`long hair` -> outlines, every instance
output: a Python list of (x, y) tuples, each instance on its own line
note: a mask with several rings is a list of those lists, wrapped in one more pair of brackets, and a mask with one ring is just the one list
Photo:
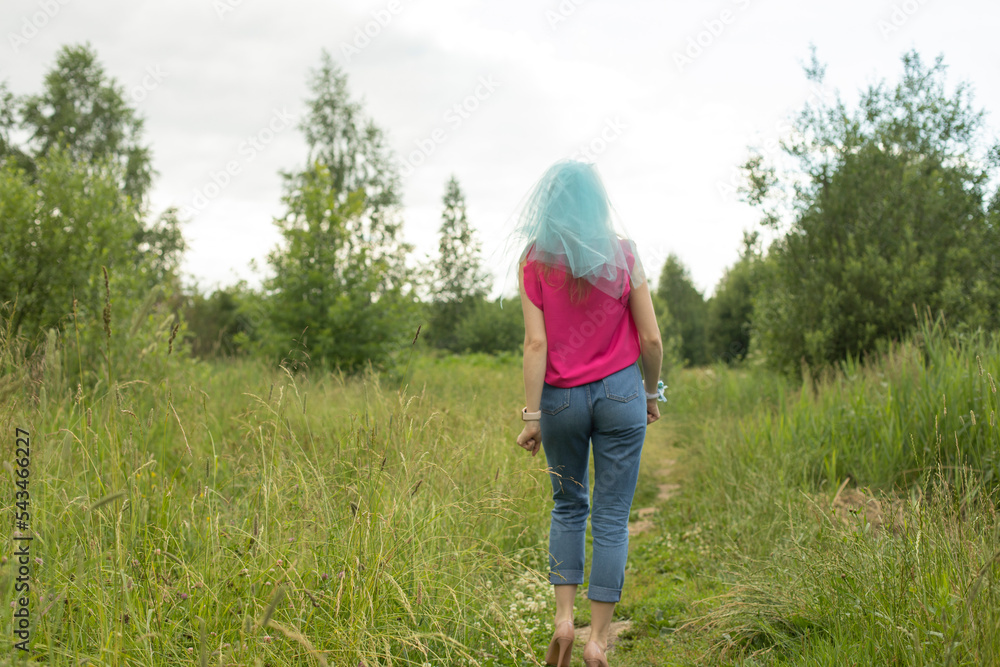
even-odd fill
[(563, 280), (558, 284), (554, 284), (550, 279), (553, 273), (557, 272), (557, 268), (544, 263), (536, 263), (536, 269), (540, 278), (548, 284), (558, 289), (568, 288), (571, 302), (575, 304), (581, 303), (587, 299), (593, 287), (592, 283), (588, 281), (586, 277), (575, 277), (564, 271), (561, 272)]
[(646, 281), (634, 252), (627, 253), (622, 234), (616, 232), (612, 207), (601, 179), (593, 165), (571, 160), (562, 160), (551, 166), (534, 187), (526, 200), (511, 238), (514, 242), (522, 244), (518, 265), (533, 259), (540, 267), (540, 275), (547, 279), (556, 268), (567, 273), (571, 297), (576, 303), (586, 298), (592, 288), (596, 287), (615, 298), (620, 298), (630, 282), (634, 287)]

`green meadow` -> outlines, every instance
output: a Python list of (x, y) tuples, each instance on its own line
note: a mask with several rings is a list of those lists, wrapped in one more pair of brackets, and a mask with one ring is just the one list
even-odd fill
[[(402, 372), (349, 377), (245, 359), (202, 361), (177, 357), (166, 340), (145, 350), (142, 378), (108, 347), (98, 376), (86, 376), (75, 341), (52, 336), (29, 357), (23, 341), (7, 335), (3, 344), (4, 511), (15, 512), (15, 428), (30, 433), (30, 660), (53, 665), (539, 665), (550, 633), (552, 598), (545, 576), (549, 487), (543, 458), (532, 458), (514, 445), (523, 393), (519, 355), (439, 355), (413, 347)], [(1000, 345), (994, 337), (954, 333), (926, 320), (917, 335), (870, 360), (796, 382), (748, 362), (683, 370), (672, 376), (663, 419), (649, 429), (634, 511), (651, 507), (649, 528), (634, 537), (619, 621), (627, 621), (612, 654), (616, 665), (729, 664), (756, 665), (984, 665), (1000, 661), (1000, 534), (996, 513)], [(5, 553), (0, 579), (6, 600), (17, 600), (12, 520), (3, 522)], [(577, 614), (578, 628), (589, 620), (582, 588)], [(7, 615), (5, 638), (16, 629)]]
[[(141, 105), (87, 41), (62, 45), (35, 88), (0, 80), (0, 590), (12, 609), (1, 621), (0, 665), (481, 666), (539, 665), (552, 630), (553, 594), (546, 577), (550, 483), (543, 456), (532, 458), (514, 444), (524, 403), (521, 371), (523, 317), (516, 298), (493, 275), (477, 231), (486, 227), (518, 194), (482, 186), (491, 176), (476, 163), (448, 157), (436, 254), (403, 230), (419, 206), (422, 236), (427, 230), (427, 184), (403, 185), (414, 166), (396, 154), (414, 119), (427, 117), (411, 94), (444, 90), (453, 78), (429, 68), (434, 86), (380, 90), (365, 76), (359, 97), (334, 51), (301, 73), (303, 154), (275, 174), (282, 184), (277, 209), (240, 199), (261, 180), (221, 194), (243, 164), (199, 152), (196, 162), (166, 162), (163, 169), (226, 164), (193, 192), (208, 205), (210, 188), (228, 202), (253, 203), (254, 215), (272, 218), (281, 240), (247, 267), (261, 279), (203, 290), (182, 266), (221, 270), (234, 260), (221, 246), (207, 267), (205, 236), (222, 221), (154, 194), (154, 155), (176, 118)], [(634, 237), (644, 262), (665, 353), (661, 378), (670, 386), (662, 418), (649, 429), (631, 523), (633, 540), (611, 656), (614, 665), (1000, 665), (1000, 146), (969, 81), (950, 82), (944, 56), (923, 57), (914, 47), (889, 81), (873, 71), (857, 91), (831, 89), (814, 46), (801, 66), (810, 93), (771, 147), (749, 145), (743, 164), (700, 168), (712, 151), (699, 139), (687, 186), (671, 177), (687, 157), (659, 161), (662, 145), (633, 139), (648, 155), (600, 160), (614, 176), (614, 200), (643, 202), (642, 167), (667, 196)], [(692, 277), (726, 254), (737, 211), (697, 195), (694, 210), (669, 193), (699, 193), (696, 180), (723, 197), (737, 195), (755, 221), (708, 297)], [(399, 128), (365, 111), (365, 94), (404, 103)], [(475, 159), (502, 165), (509, 142), (491, 136)], [(198, 129), (198, 142), (207, 152), (241, 137)], [(573, 128), (548, 133), (545, 154), (563, 151)], [(578, 660), (590, 612), (581, 586)], [(194, 222), (200, 251), (191, 257), (182, 226)], [(510, 169), (539, 166), (523, 151), (511, 151)], [(606, 208), (581, 228), (604, 229)], [(225, 246), (249, 237), (253, 216)], [(208, 89), (243, 95), (228, 83)], [(470, 210), (463, 182), (478, 199)], [(710, 175), (733, 171), (728, 184)]]

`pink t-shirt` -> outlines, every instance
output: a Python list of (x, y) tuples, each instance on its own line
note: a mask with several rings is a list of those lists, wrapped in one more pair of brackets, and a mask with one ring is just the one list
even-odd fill
[[(573, 387), (599, 380), (636, 362), (641, 352), (638, 331), (629, 307), (630, 284), (626, 275), (621, 278), (626, 283), (620, 287), (622, 295), (618, 300), (594, 286), (580, 303), (573, 303), (570, 296), (570, 288), (573, 278), (560, 268), (549, 268), (547, 278), (538, 263), (532, 260), (530, 252), (523, 268), (523, 282), (526, 295), (543, 313), (548, 347), (545, 382), (556, 387)], [(634, 265), (634, 257), (628, 252), (629, 269)]]

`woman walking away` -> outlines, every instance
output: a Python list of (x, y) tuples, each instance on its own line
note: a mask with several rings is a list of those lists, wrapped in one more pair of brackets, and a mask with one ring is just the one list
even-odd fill
[[(555, 500), (550, 525), (550, 582), (554, 585), (556, 601), (555, 631), (545, 659), (548, 665), (568, 666), (574, 637), (573, 605), (578, 585), (584, 582), (586, 521), (590, 514), (593, 542), (588, 594), (591, 604), (591, 637), (582, 654), (587, 667), (608, 666), (606, 652), (612, 615), (622, 591), (628, 546), (628, 520), (637, 480), (641, 451), (647, 425), (657, 420), (662, 345), (648, 286), (632, 242), (616, 233), (607, 194), (593, 165), (562, 160), (551, 167), (530, 193), (512, 238), (523, 248), (518, 262), (525, 327), (523, 368), (526, 404), (522, 412), (524, 427), (516, 442), (535, 456), (543, 442)], [(592, 442), (595, 473), (592, 507), (589, 502), (588, 461)]]

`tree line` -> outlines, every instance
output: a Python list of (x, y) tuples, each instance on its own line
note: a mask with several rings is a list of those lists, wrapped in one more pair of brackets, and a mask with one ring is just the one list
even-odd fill
[[(318, 67), (309, 73), (307, 111), (299, 126), (309, 147), (301, 167), (281, 173), (283, 214), (275, 220), (283, 241), (267, 255), (268, 276), (256, 290), (241, 282), (207, 293), (179, 281), (179, 264), (186, 247), (180, 229), (181, 215), (175, 207), (152, 217), (147, 196), (153, 181), (152, 151), (143, 138), (144, 123), (117, 81), (107, 74), (90, 45), (63, 46), (37, 94), (16, 95), (0, 81), (0, 296), (5, 312), (5, 334), (41, 339), (49, 329), (74, 330), (92, 350), (101, 350), (106, 306), (127, 320), (130, 333), (162, 334), (164, 316), (174, 348), (198, 357), (250, 354), (354, 372), (366, 367), (388, 368), (422, 327), (424, 344), (450, 351), (496, 352), (517, 349), (521, 338), (519, 309), (490, 300), (491, 278), (483, 269), (480, 244), (466, 214), (465, 196), (454, 175), (444, 187), (439, 259), (419, 266), (408, 262), (413, 248), (403, 241), (398, 167), (382, 131), (350, 93), (346, 75), (325, 52)], [(118, 344), (138, 346), (141, 335)]]
[[(792, 132), (781, 141), (779, 154), (769, 159), (757, 151), (742, 165), (746, 180), (741, 194), (760, 214), (760, 229), (747, 232), (738, 261), (725, 272), (710, 299), (703, 299), (675, 258), (669, 259), (660, 277), (659, 293), (675, 316), (681, 356), (687, 363), (738, 362), (749, 356), (793, 376), (805, 369), (836, 367), (845, 360), (860, 360), (913, 333), (924, 316), (942, 318), (955, 332), (1000, 328), (1000, 191), (997, 180), (1000, 146), (985, 125), (985, 111), (974, 107), (971, 85), (963, 82), (949, 90), (943, 56), (928, 64), (913, 50), (902, 57), (902, 76), (893, 85), (883, 80), (863, 89), (853, 109), (837, 94), (832, 102), (811, 100), (793, 119)], [(814, 53), (804, 73), (816, 86), (824, 83), (825, 69)], [(770, 231), (775, 238), (764, 253), (760, 246), (760, 230)]]
[[(523, 333), (519, 304), (490, 299), (491, 284), (457, 176), (444, 183), (438, 257), (424, 263), (412, 261), (412, 247), (403, 241), (399, 169), (384, 132), (350, 93), (347, 76), (326, 52), (309, 75), (306, 112), (299, 125), (309, 149), (300, 167), (281, 173), (283, 213), (274, 220), (283, 241), (267, 255), (268, 276), (256, 290), (241, 282), (206, 293), (180, 282), (177, 270), (185, 247), (176, 208), (153, 217), (147, 198), (155, 173), (141, 118), (88, 44), (63, 47), (37, 94), (16, 95), (0, 81), (0, 304), (5, 304), (5, 331), (39, 339), (50, 329), (69, 329), (110, 358), (108, 312), (120, 312), (130, 335), (116, 339), (118, 359), (146, 359), (151, 342), (169, 335), (171, 352), (203, 358), (244, 354), (350, 372), (389, 368), (415, 344), (450, 352), (518, 351)], [(912, 51), (903, 56), (900, 81), (870, 84), (852, 109), (841, 100), (809, 102), (798, 114), (776, 160), (754, 153), (744, 165), (743, 199), (760, 211), (761, 229), (746, 231), (740, 255), (706, 300), (677, 255), (667, 257), (653, 289), (669, 364), (743, 363), (749, 357), (790, 373), (864, 356), (914, 330), (914, 311), (939, 314), (958, 327), (997, 329), (1000, 288), (997, 170), (1000, 148), (986, 140), (985, 113), (974, 108), (968, 83), (948, 90), (942, 57), (927, 65)], [(805, 77), (821, 84), (826, 73), (814, 55)], [(775, 239), (764, 249), (759, 231), (768, 230)]]

